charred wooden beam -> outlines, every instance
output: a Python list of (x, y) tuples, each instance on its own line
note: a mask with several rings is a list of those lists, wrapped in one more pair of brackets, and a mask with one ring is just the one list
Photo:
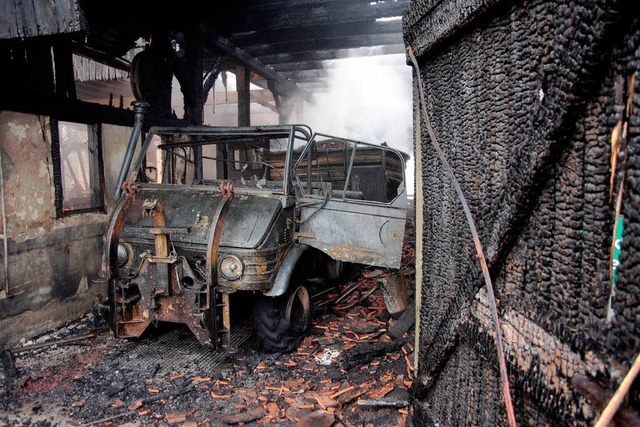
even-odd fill
[(186, 56), (185, 69), (186, 77), (185, 86), (181, 87), (184, 94), (185, 108), (185, 119), (190, 123), (194, 125), (202, 125), (204, 116), (203, 113), (203, 76), (202, 72), (203, 68), (203, 45), (202, 36), (197, 26), (194, 25), (194, 29), (185, 33), (185, 38), (186, 44), (185, 48)]
[(238, 126), (243, 127), (250, 126), (250, 106), (251, 102), (250, 95), (250, 71), (243, 66), (238, 66), (236, 72), (236, 84), (238, 96), (237, 102), (238, 110)]
[[(22, 97), (18, 99), (14, 98), (0, 98), (0, 110), (6, 110), (54, 117), (60, 120), (93, 123), (106, 123), (124, 126), (132, 126), (134, 119), (133, 110), (69, 99), (45, 99), (39, 98), (36, 103), (33, 98)], [(145, 117), (145, 126), (185, 126), (187, 122), (180, 119), (161, 117), (150, 114)]]
[(291, 28), (274, 29), (260, 32), (253, 31), (230, 36), (229, 38), (231, 42), (239, 46), (246, 46), (277, 43), (288, 41), (295, 41), (308, 40), (311, 34), (316, 39), (331, 39), (341, 37), (388, 34), (402, 34), (402, 21), (399, 19), (391, 21), (377, 21), (375, 20), (337, 24), (321, 25), (309, 25), (305, 22), (301, 22), (298, 26)]
[(318, 69), (314, 70), (294, 71), (284, 72), (280, 74), (295, 81), (298, 83), (305, 82), (313, 82), (318, 81), (329, 78), (329, 72), (324, 69)]
[(53, 52), (55, 60), (55, 93), (57, 97), (62, 98), (76, 99), (76, 91), (74, 74), (73, 55), (72, 47), (69, 41), (59, 43), (53, 46)]
[[(257, 10), (265, 10), (271, 7), (293, 7), (297, 6), (304, 7), (341, 4), (342, 0), (256, 0), (252, 2), (252, 6)], [(370, 3), (371, 0), (349, 0), (353, 3), (361, 4)]]
[(285, 41), (280, 43), (264, 44), (252, 46), (245, 46), (244, 50), (251, 55), (258, 57), (265, 55), (270, 55), (284, 53), (292, 53), (341, 49), (352, 49), (366, 47), (371, 47), (389, 45), (396, 45), (402, 43), (402, 37), (401, 33), (395, 33), (393, 34), (369, 35), (352, 36), (336, 38), (329, 38), (321, 36), (317, 39), (312, 36), (305, 40), (295, 41)]
[(278, 7), (268, 4), (252, 4), (237, 23), (230, 23), (220, 22), (221, 27), (236, 33), (250, 31), (265, 31), (277, 29), (298, 27), (302, 23), (309, 25), (325, 25), (348, 24), (371, 21), (382, 18), (389, 18), (401, 16), (409, 5), (410, 1), (406, 0), (402, 0), (395, 2), (350, 2), (338, 1), (309, 4), (303, 4), (293, 1), (289, 1)]
[(244, 51), (240, 49), (227, 40), (218, 36), (209, 29), (202, 27), (203, 38), (205, 45), (216, 48), (235, 59), (246, 67), (260, 75), (266, 79), (275, 82), (275, 91), (291, 94), (297, 94), (312, 103), (311, 95), (300, 89), (293, 83), (271, 69), (267, 67), (261, 62)]
[(301, 83), (300, 86), (304, 88), (304, 89), (314, 93), (327, 92), (329, 91), (329, 86), (327, 82), (323, 81), (317, 81), (313, 82), (309, 82)]
[(3, 99), (20, 98), (53, 98), (55, 91), (52, 51), (51, 45), (44, 43), (18, 43), (6, 49), (0, 49), (0, 55), (2, 55), (4, 76), (7, 82), (3, 95)]
[(280, 64), (275, 64), (271, 66), (275, 71), (281, 73), (289, 71), (295, 71), (314, 70), (327, 68), (330, 62), (324, 61), (303, 61), (301, 62), (286, 63)]
[(275, 67), (278, 64), (284, 64), (311, 61), (323, 61), (349, 57), (354, 56), (364, 56), (379, 55), (398, 54), (405, 53), (405, 48), (404, 44), (394, 44), (392, 45), (380, 46), (372, 48), (364, 48), (358, 51), (341, 49), (335, 50), (316, 51), (310, 50), (305, 52), (273, 54), (263, 55), (258, 58), (261, 63), (271, 65)]
[(101, 63), (123, 71), (130, 72), (131, 70), (131, 62), (119, 57), (115, 57), (107, 53), (96, 50), (85, 44), (74, 42), (74, 53), (94, 60)]

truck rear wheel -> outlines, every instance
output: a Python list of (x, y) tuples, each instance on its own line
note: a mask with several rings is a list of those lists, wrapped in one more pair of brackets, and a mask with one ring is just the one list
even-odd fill
[(308, 289), (301, 285), (296, 287), (279, 297), (273, 297), (258, 296), (252, 313), (253, 331), (258, 347), (265, 352), (288, 352), (294, 350), (298, 345), (309, 327), (311, 318), (311, 304)]

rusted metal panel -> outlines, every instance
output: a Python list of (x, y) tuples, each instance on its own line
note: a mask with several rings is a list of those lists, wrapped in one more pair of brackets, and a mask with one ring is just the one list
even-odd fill
[(85, 29), (85, 23), (77, 0), (54, 0), (48, 1), (32, 0), (0, 1), (0, 39), (24, 38), (53, 35), (65, 33), (76, 33)]

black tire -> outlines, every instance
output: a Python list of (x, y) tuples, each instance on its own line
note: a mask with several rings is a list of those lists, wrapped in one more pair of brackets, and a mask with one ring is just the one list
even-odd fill
[(311, 317), (311, 304), (308, 291), (305, 286), (296, 286), (283, 295), (275, 298), (263, 296), (257, 298), (252, 314), (253, 331), (257, 346), (261, 350), (267, 352), (291, 352), (297, 347), (309, 328)]

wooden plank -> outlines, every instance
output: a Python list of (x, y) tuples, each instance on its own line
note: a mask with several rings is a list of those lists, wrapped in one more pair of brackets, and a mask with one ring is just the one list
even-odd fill
[(84, 21), (77, 2), (73, 0), (54, 0), (48, 1), (32, 0), (0, 1), (0, 39), (25, 38), (61, 34), (76, 33), (85, 29)]

